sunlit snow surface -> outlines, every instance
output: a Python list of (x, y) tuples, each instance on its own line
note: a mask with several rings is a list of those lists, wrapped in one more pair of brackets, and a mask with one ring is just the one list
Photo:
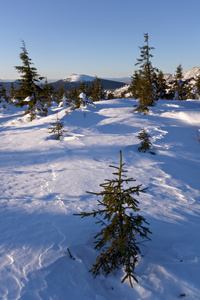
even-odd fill
[[(133, 114), (133, 106), (138, 102), (130, 99), (122, 99), (99, 102), (65, 115), (66, 109), (54, 107), (48, 116), (29, 122), (27, 117), (20, 117), (22, 112), (11, 106), (6, 109), (0, 108), (0, 170), (1, 174), (0, 205), (1, 216), (0, 221), (0, 299), (47, 300), (130, 300), (137, 299), (166, 300), (177, 299), (182, 295), (184, 299), (200, 299), (200, 240), (199, 236), (200, 226), (200, 144), (195, 138), (200, 126), (200, 101), (158, 101), (149, 115)], [(150, 224), (152, 241), (139, 246), (142, 252), (136, 271), (138, 282), (132, 290), (128, 283), (121, 284), (120, 281), (123, 276), (123, 270), (119, 270), (106, 277), (103, 273), (95, 279), (89, 271), (99, 253), (94, 249), (93, 237), (100, 229), (93, 218), (82, 219), (72, 215), (83, 211), (90, 211), (97, 207), (97, 199), (86, 191), (98, 192), (102, 189), (98, 186), (107, 178), (112, 178), (112, 170), (109, 165), (119, 165), (119, 150), (122, 150), (123, 160), (129, 176), (137, 179), (136, 183), (148, 188), (147, 193), (140, 196), (140, 212)], [(155, 155), (137, 152), (139, 141), (137, 135), (143, 127), (150, 133)], [(64, 121), (66, 133), (62, 140), (56, 142), (48, 132), (47, 128), (57, 115)], [(67, 248), (69, 248), (74, 260), (69, 257)]]

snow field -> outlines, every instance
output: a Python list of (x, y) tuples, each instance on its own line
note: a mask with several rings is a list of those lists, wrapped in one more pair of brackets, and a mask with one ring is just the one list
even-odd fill
[[(158, 101), (149, 115), (134, 114), (132, 110), (137, 101), (130, 99), (117, 99), (95, 103), (95, 107), (87, 106), (66, 115), (64, 109), (54, 107), (48, 116), (29, 122), (27, 117), (21, 117), (21, 111), (10, 106), (10, 110), (0, 110), (0, 152), (1, 191), (0, 202), (1, 215), (0, 224), (0, 299), (31, 299), (110, 300), (114, 299), (125, 300), (139, 299), (160, 300), (177, 299), (181, 294), (185, 294), (185, 299), (200, 299), (199, 250), (200, 246), (199, 233), (200, 194), (199, 173), (200, 160), (199, 155), (200, 144), (194, 139), (196, 129), (200, 124), (200, 102), (195, 100), (185, 101)], [(83, 211), (90, 211), (97, 207), (97, 199), (85, 191), (100, 192), (99, 184), (107, 178), (111, 179), (113, 170), (108, 165), (119, 165), (119, 150), (122, 150), (123, 161), (129, 177), (136, 179), (136, 185), (141, 183), (149, 190), (138, 198), (140, 211), (150, 224), (152, 241), (141, 246), (142, 255), (135, 271), (139, 282), (132, 290), (127, 282), (121, 285), (120, 280), (123, 275), (123, 270), (119, 270), (108, 276), (101, 275), (95, 279), (89, 271), (98, 254), (94, 249), (93, 236), (99, 229), (93, 218), (82, 219), (72, 215)], [(150, 133), (155, 155), (137, 152), (139, 141), (136, 136), (143, 127)], [(57, 115), (64, 121), (66, 132), (62, 140), (56, 142), (48, 132), (47, 128)], [(69, 248), (74, 259), (70, 258), (67, 249)]]

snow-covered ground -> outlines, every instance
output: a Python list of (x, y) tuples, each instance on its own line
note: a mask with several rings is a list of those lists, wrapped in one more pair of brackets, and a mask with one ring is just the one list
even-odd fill
[[(7, 300), (40, 300), (121, 300), (146, 299), (150, 300), (193, 299), (200, 299), (200, 155), (200, 143), (194, 138), (200, 126), (200, 101), (158, 101), (149, 115), (133, 114), (133, 106), (137, 102), (131, 98), (98, 102), (93, 106), (83, 108), (65, 115), (65, 109), (55, 107), (48, 116), (28, 122), (27, 117), (20, 117), (22, 112), (11, 106), (10, 110), (0, 109), (0, 170), (1, 174), (0, 205), (0, 300)], [(90, 211), (97, 207), (97, 198), (85, 191), (98, 192), (102, 189), (98, 186), (107, 178), (111, 179), (113, 170), (108, 165), (119, 165), (119, 150), (122, 150), (123, 161), (129, 177), (135, 177), (137, 184), (143, 183), (143, 187), (148, 187), (147, 193), (138, 197), (140, 212), (150, 224), (151, 236), (152, 240), (140, 246), (142, 253), (136, 271), (138, 281), (132, 290), (128, 282), (120, 284), (124, 270), (119, 270), (107, 276), (103, 274), (94, 279), (92, 274), (88, 272), (99, 253), (94, 249), (93, 236), (100, 230), (94, 218), (82, 218), (72, 215), (83, 211)], [(138, 152), (139, 141), (137, 135), (144, 126), (150, 135), (156, 155)], [(52, 139), (47, 129), (50, 123), (56, 119), (56, 114), (61, 118), (67, 131), (63, 139), (59, 141)], [(75, 259), (69, 257), (68, 248)]]

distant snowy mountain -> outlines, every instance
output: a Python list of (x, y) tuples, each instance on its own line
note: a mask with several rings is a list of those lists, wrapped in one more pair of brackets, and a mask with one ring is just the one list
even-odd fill
[[(95, 77), (83, 74), (79, 75), (77, 74), (73, 74), (68, 76), (63, 79), (55, 81), (51, 80), (48, 80), (48, 82), (51, 82), (55, 90), (56, 90), (61, 87), (65, 88), (67, 91), (74, 87), (79, 87), (80, 82), (87, 82), (89, 86), (91, 83), (95, 78)], [(105, 79), (99, 78), (100, 82), (101, 83), (102, 83), (105, 90), (113, 90), (111, 91), (122, 88), (122, 94), (129, 87), (126, 85), (131, 83), (131, 78), (125, 77), (123, 78), (109, 78)], [(189, 70), (183, 73), (183, 79), (185, 80), (191, 78), (192, 80), (192, 78), (196, 79), (200, 74), (200, 67), (194, 67)], [(9, 95), (10, 91), (11, 82), (14, 82), (14, 86), (17, 87), (17, 82), (12, 80), (0, 80), (0, 84), (3, 84), (6, 90), (8, 95)], [(165, 73), (164, 76), (165, 78), (168, 82), (174, 79), (175, 74)], [(196, 82), (193, 80), (190, 81), (193, 85)], [(118, 90), (117, 93), (118, 95), (120, 92), (120, 90)]]
[[(61, 87), (65, 88), (67, 91), (74, 87), (78, 88), (80, 84), (80, 82), (86, 82), (89, 86), (96, 77), (85, 75), (71, 74), (73, 75), (68, 76), (63, 79), (57, 81), (53, 83), (52, 84), (55, 90), (56, 90)], [(100, 84), (103, 84), (104, 89), (107, 90), (114, 90), (124, 86), (126, 84), (124, 83), (112, 80), (110, 80), (99, 78)]]
[(82, 75), (75, 74), (71, 74), (73, 75), (68, 76), (62, 80), (65, 82), (67, 81), (68, 82), (90, 82), (94, 80), (95, 78), (95, 77), (87, 75), (81, 74)]
[(191, 78), (192, 78), (196, 79), (200, 74), (200, 67), (193, 67), (193, 68), (189, 70), (184, 73), (183, 74), (184, 80)]
[[(196, 79), (200, 74), (200, 67), (194, 67), (189, 70), (183, 73), (183, 80), (192, 79)], [(175, 78), (175, 74), (165, 73), (164, 76), (167, 81), (173, 80)]]
[[(67, 76), (67, 77), (63, 79), (63, 81), (74, 82), (89, 82), (93, 81), (96, 77), (91, 76), (82, 74), (81, 75), (75, 74), (71, 74), (73, 75)], [(129, 84), (131, 82), (131, 78), (129, 77), (123, 77), (121, 78), (104, 78), (102, 79), (112, 81), (119, 82)]]

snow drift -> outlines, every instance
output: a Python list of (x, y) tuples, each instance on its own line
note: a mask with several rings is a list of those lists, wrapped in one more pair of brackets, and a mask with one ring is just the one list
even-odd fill
[[(199, 178), (200, 160), (199, 156), (200, 144), (194, 137), (200, 125), (200, 102), (195, 100), (187, 101), (158, 101), (149, 115), (133, 114), (133, 106), (137, 102), (132, 99), (117, 99), (95, 103), (95, 106), (87, 106), (66, 115), (65, 109), (54, 107), (48, 116), (29, 122), (27, 117), (21, 117), (22, 111), (11, 106), (0, 110), (0, 135), (1, 153), (0, 157), (1, 187), (0, 207), (1, 211), (0, 228), (0, 299), (12, 299), (29, 300), (33, 299), (72, 300), (130, 300), (134, 299), (167, 300), (182, 297), (186, 299), (199, 299), (200, 291), (200, 251), (199, 229), (200, 223), (200, 187)], [(93, 218), (80, 219), (72, 215), (83, 211), (90, 211), (97, 206), (96, 198), (85, 191), (100, 191), (99, 183), (112, 176), (109, 165), (119, 165), (119, 150), (122, 150), (123, 158), (129, 176), (135, 178), (138, 184), (142, 183), (144, 187), (148, 187), (147, 193), (138, 197), (140, 212), (150, 224), (149, 228), (152, 232), (151, 241), (141, 246), (142, 255), (136, 269), (136, 275), (139, 282), (132, 290), (127, 282), (121, 285), (120, 281), (123, 276), (123, 269), (111, 274), (106, 277), (103, 273), (95, 279), (89, 271), (98, 254), (94, 249), (93, 236), (99, 229)], [(61, 141), (53, 140), (46, 129), (57, 114), (65, 124), (66, 134)], [(138, 152), (139, 141), (136, 136), (143, 126), (151, 136), (155, 155)], [(69, 248), (74, 260), (68, 255), (67, 248)]]

